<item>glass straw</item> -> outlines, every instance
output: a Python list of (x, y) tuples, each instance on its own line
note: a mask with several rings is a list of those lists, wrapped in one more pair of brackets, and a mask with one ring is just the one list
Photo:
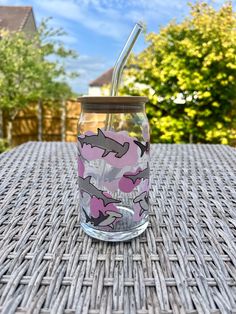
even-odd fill
[[(135, 43), (138, 37), (142, 31), (144, 27), (142, 22), (137, 22), (139, 23), (136, 23), (127, 40), (115, 64), (112, 77), (112, 81), (110, 95), (112, 96), (116, 96), (118, 91), (119, 86), (123, 70), (128, 58)], [(105, 130), (109, 130), (111, 126), (112, 120), (112, 116), (109, 112), (106, 116)], [(103, 183), (104, 182), (104, 178), (106, 165), (105, 161), (104, 161), (102, 169), (102, 173), (101, 177)]]
[(143, 23), (141, 22), (137, 22), (139, 23), (136, 23), (125, 44), (115, 64), (112, 77), (112, 82), (110, 94), (112, 96), (116, 96), (118, 91), (119, 86), (123, 70), (128, 58), (135, 43), (138, 37), (142, 31), (143, 29)]
[[(130, 54), (133, 47), (138, 37), (142, 31), (144, 27), (142, 22), (137, 22), (139, 23), (136, 23), (127, 40), (115, 64), (112, 77), (112, 81), (110, 94), (111, 96), (115, 96), (117, 95), (120, 82), (124, 67)], [(109, 130), (111, 125), (111, 119), (112, 115), (108, 113), (106, 116), (105, 130)]]

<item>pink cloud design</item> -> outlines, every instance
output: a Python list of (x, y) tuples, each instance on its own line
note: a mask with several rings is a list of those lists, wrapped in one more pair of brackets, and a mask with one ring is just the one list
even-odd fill
[(81, 177), (85, 176), (84, 175), (85, 167), (83, 161), (80, 157), (79, 155), (78, 158), (78, 175)]

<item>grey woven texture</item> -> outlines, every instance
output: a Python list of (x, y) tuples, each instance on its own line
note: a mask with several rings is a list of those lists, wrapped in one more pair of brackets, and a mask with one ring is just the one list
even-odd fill
[(20, 313), (66, 314), (83, 313), (97, 314), (104, 313), (110, 314), (201, 313), (236, 313), (236, 175), (235, 171), (236, 153), (233, 148), (219, 145), (152, 145), (152, 176), (150, 226), (140, 237), (124, 243), (108, 243), (97, 241), (84, 234), (78, 223), (78, 199), (76, 145), (68, 143), (27, 143), (0, 156), (0, 309), (3, 314)]

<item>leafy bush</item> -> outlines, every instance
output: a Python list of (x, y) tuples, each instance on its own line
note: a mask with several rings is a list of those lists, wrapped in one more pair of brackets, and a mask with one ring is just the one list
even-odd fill
[(198, 3), (191, 6), (190, 16), (180, 23), (173, 22), (161, 29), (159, 34), (151, 33), (147, 35), (147, 39), (150, 44), (142, 53), (131, 58), (125, 74), (128, 83), (122, 89), (122, 94), (139, 95), (145, 95), (149, 97), (147, 108), (147, 113), (150, 121), (152, 142), (184, 143), (185, 142), (231, 144), (236, 138), (236, 16), (230, 3), (226, 3), (218, 11), (205, 3)]

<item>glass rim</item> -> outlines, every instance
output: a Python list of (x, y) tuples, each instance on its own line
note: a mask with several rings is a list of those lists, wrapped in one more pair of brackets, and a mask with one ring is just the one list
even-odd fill
[(111, 104), (127, 104), (132, 105), (143, 104), (147, 102), (148, 101), (148, 97), (142, 96), (81, 96), (83, 97), (78, 97), (77, 100), (81, 102), (83, 104), (103, 104), (105, 101)]

